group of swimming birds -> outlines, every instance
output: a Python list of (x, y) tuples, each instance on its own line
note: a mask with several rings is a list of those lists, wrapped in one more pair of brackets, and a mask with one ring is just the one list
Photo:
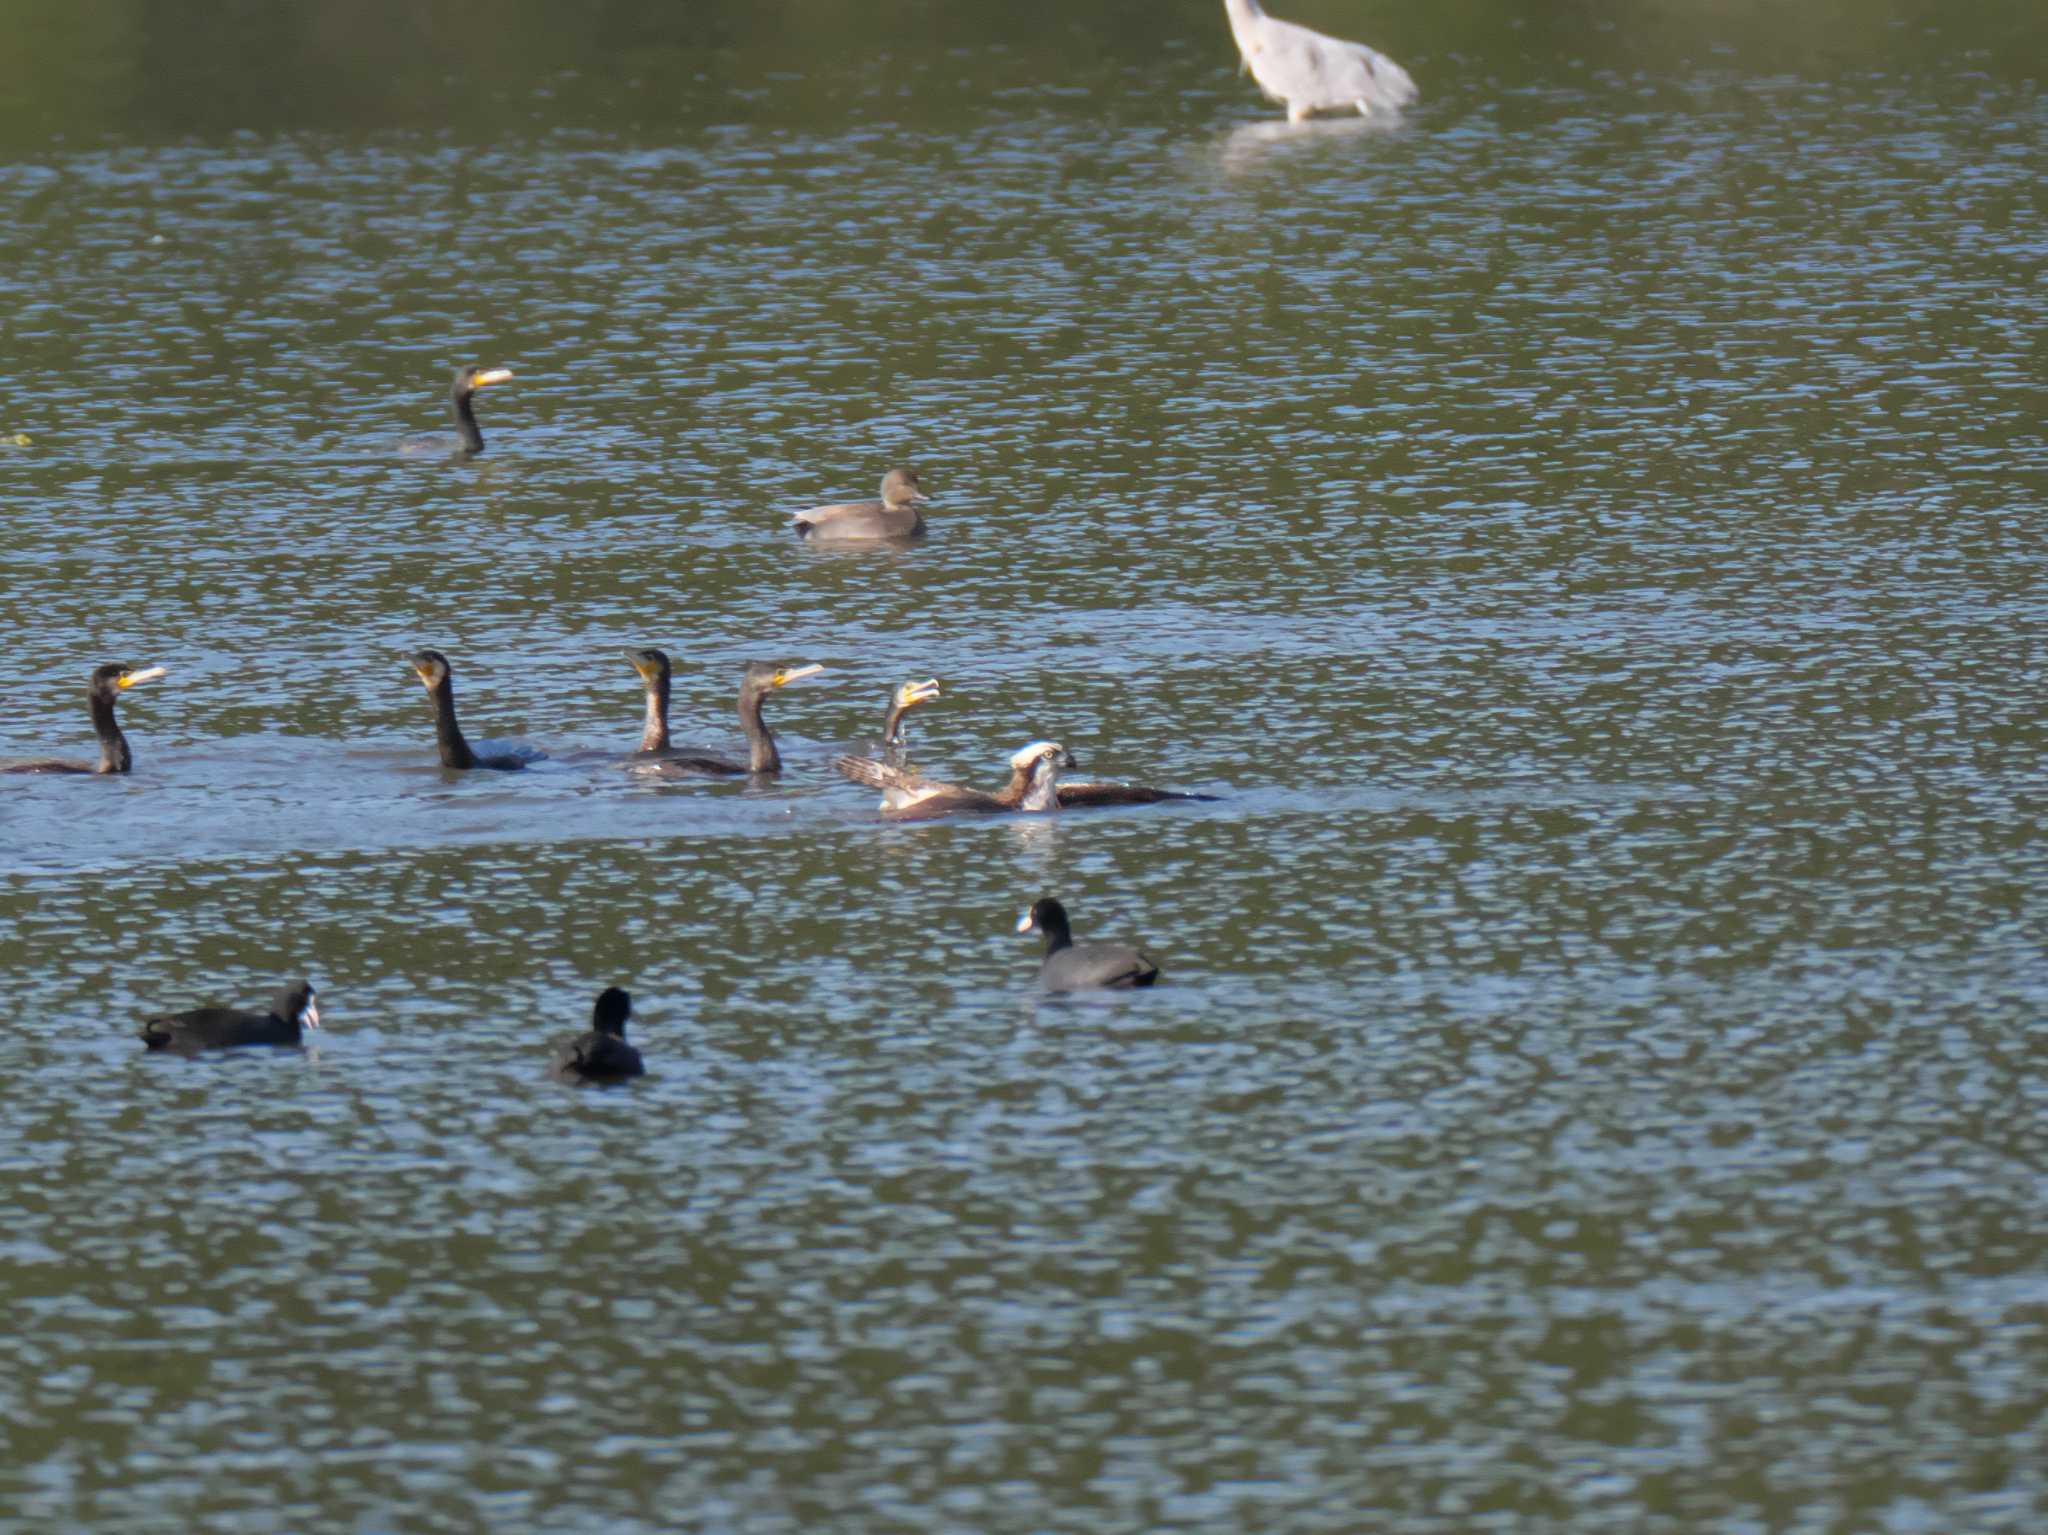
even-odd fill
[[(148, 1050), (187, 1053), (258, 1046), (300, 1046), (304, 1030), (320, 1027), (315, 987), (304, 979), (281, 985), (264, 1013), (212, 1006), (146, 1020), (138, 1034)], [(1108, 988), (1150, 987), (1159, 975), (1158, 965), (1137, 949), (1115, 943), (1074, 943), (1066, 910), (1057, 899), (1040, 898), (1018, 922), (1017, 932), (1042, 934), (1047, 948), (1039, 979), (1046, 990), (1060, 992)], [(607, 987), (595, 1000), (590, 1030), (553, 1047), (552, 1074), (568, 1082), (619, 1083), (645, 1074), (641, 1053), (624, 1038), (633, 1003), (627, 990)]]
[[(258, 1046), (300, 1046), (304, 1030), (320, 1028), (315, 987), (303, 979), (280, 986), (264, 1012), (217, 1007), (201, 1008), (145, 1020), (138, 1035), (148, 1049), (186, 1054)], [(1040, 969), (1040, 984), (1050, 992), (1151, 986), (1159, 975), (1158, 965), (1136, 948), (1114, 943), (1074, 943), (1066, 910), (1056, 898), (1040, 898), (1018, 921), (1017, 932), (1042, 934), (1047, 950)], [(627, 990), (608, 986), (595, 1001), (590, 1030), (553, 1047), (551, 1072), (565, 1081), (588, 1083), (620, 1082), (644, 1075), (646, 1067), (638, 1050), (624, 1038), (633, 1003)]]
[[(935, 677), (892, 689), (880, 739), (871, 753), (837, 755), (833, 764), (849, 780), (882, 790), (879, 815), (890, 821), (928, 820), (958, 814), (1038, 814), (1078, 808), (1209, 799), (1213, 796), (1114, 782), (1061, 780), (1059, 772), (1077, 765), (1062, 743), (1035, 740), (1010, 755), (1008, 781), (986, 791), (926, 777), (902, 761), (904, 715), (941, 695)], [(672, 665), (664, 651), (646, 646), (625, 652), (643, 687), (644, 711), (640, 744), (619, 763), (629, 772), (671, 781), (700, 777), (772, 777), (783, 771), (781, 753), (763, 715), (768, 695), (826, 670), (823, 666), (750, 662), (742, 673), (737, 712), (748, 747), (744, 760), (727, 752), (674, 745), (670, 729)], [(150, 1049), (182, 1051), (301, 1044), (303, 1031), (320, 1027), (314, 986), (301, 979), (281, 987), (264, 1012), (208, 1007), (147, 1020), (139, 1036)], [(1040, 934), (1047, 945), (1039, 980), (1048, 991), (1151, 986), (1159, 967), (1136, 949), (1109, 943), (1075, 944), (1064, 906), (1050, 897), (1037, 901), (1018, 923), (1018, 931)], [(807, 541), (842, 543), (907, 541), (923, 534), (925, 498), (914, 470), (896, 467), (884, 478), (879, 499), (823, 506), (795, 514), (792, 527)], [(117, 719), (116, 704), (129, 690), (165, 677), (168, 669), (107, 662), (93, 671), (87, 701), (100, 756), (94, 761), (53, 757), (0, 762), (0, 774), (127, 775), (134, 767), (133, 750)], [(430, 699), (439, 762), (446, 771), (519, 771), (547, 755), (525, 742), (467, 739), (456, 716), (452, 666), (440, 650), (422, 649), (405, 657)], [(589, 1032), (556, 1048), (553, 1069), (566, 1079), (615, 1082), (643, 1074), (643, 1061), (624, 1036), (632, 1005), (629, 994), (614, 986), (599, 995)], [(476, 390), (512, 379), (511, 369), (468, 367), (457, 370), (449, 399), (457, 432), (407, 437), (399, 446), (404, 456), (474, 457), (485, 449), (471, 400)]]
[[(919, 820), (957, 814), (1045, 813), (1082, 806), (1143, 804), (1204, 797), (1130, 784), (1060, 781), (1059, 771), (1076, 765), (1060, 742), (1034, 741), (1010, 755), (1010, 779), (999, 788), (984, 791), (928, 778), (900, 761), (904, 713), (939, 696), (938, 681), (903, 683), (893, 691), (877, 752), (836, 756), (834, 765), (850, 780), (882, 790), (880, 814), (888, 820)], [(1223, 0), (1244, 67), (1295, 122), (1321, 110), (1395, 115), (1416, 96), (1414, 84), (1398, 64), (1373, 50), (1267, 16), (1257, 0)], [(738, 715), (749, 746), (745, 762), (725, 753), (673, 745), (669, 725), (671, 664), (662, 650), (645, 648), (627, 652), (646, 694), (643, 737), (623, 764), (631, 771), (673, 779), (698, 775), (763, 777), (780, 773), (782, 760), (762, 713), (768, 694), (825, 670), (821, 665), (748, 664), (741, 678)], [(139, 1033), (148, 1049), (188, 1052), (253, 1046), (295, 1046), (320, 1023), (314, 986), (300, 979), (280, 987), (265, 1012), (209, 1007), (149, 1019)], [(1159, 974), (1158, 966), (1137, 949), (1109, 943), (1075, 944), (1063, 904), (1049, 896), (1036, 902), (1018, 923), (1018, 931), (1043, 935), (1042, 987), (1053, 991), (1150, 986)], [(914, 470), (898, 467), (885, 475), (878, 499), (822, 506), (794, 515), (798, 536), (819, 544), (909, 540), (924, 532), (926, 499)], [(133, 751), (116, 718), (116, 703), (128, 690), (166, 676), (166, 668), (108, 663), (92, 672), (89, 713), (100, 750), (97, 762), (52, 758), (0, 763), (0, 773), (127, 774), (133, 767)], [(457, 722), (450, 662), (439, 650), (423, 649), (406, 657), (431, 699), (440, 764), (447, 770), (518, 770), (545, 755), (524, 743), (469, 742)], [(618, 1082), (644, 1074), (643, 1058), (624, 1036), (632, 1005), (627, 991), (610, 986), (596, 999), (590, 1031), (555, 1048), (552, 1069), (566, 1080)], [(409, 458), (471, 458), (486, 448), (472, 402), (477, 391), (513, 380), (510, 368), (469, 366), (456, 371), (448, 398), (454, 431), (404, 438), (398, 451)]]

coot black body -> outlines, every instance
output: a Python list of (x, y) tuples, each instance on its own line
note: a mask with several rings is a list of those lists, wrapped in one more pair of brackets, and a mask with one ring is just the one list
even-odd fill
[(220, 1007), (202, 1008), (146, 1020), (138, 1035), (150, 1050), (170, 1050), (191, 1055), (206, 1050), (259, 1046), (300, 1046), (303, 1029), (320, 1027), (314, 987), (304, 979), (280, 987), (265, 1013)]
[(1046, 955), (1040, 971), (1041, 986), (1047, 991), (1147, 987), (1153, 985), (1160, 973), (1157, 964), (1133, 947), (1108, 943), (1074, 944), (1067, 914), (1061, 902), (1049, 897), (1038, 900), (1017, 924), (1018, 932), (1041, 932), (1046, 938)]
[(572, 1040), (566, 1041), (556, 1047), (553, 1067), (555, 1074), (566, 1080), (595, 1083), (624, 1081), (644, 1074), (645, 1067), (639, 1052), (623, 1038), (631, 1009), (631, 995), (619, 987), (610, 987), (600, 994), (594, 1006), (591, 1030)]

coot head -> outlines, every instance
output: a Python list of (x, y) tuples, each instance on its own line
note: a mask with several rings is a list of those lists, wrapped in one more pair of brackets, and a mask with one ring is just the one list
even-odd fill
[(592, 1027), (597, 1033), (623, 1037), (631, 1010), (631, 996), (625, 989), (613, 986), (606, 989), (598, 997), (593, 1009)]

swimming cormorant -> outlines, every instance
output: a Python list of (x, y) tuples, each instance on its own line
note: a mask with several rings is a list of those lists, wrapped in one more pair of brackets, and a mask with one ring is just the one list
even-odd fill
[(934, 678), (921, 682), (905, 682), (892, 691), (880, 743), (885, 751), (904, 746), (902, 722), (909, 709), (941, 697), (938, 679)]
[(298, 1046), (303, 1028), (318, 1029), (320, 1022), (312, 984), (302, 980), (280, 986), (264, 1013), (217, 1007), (203, 1008), (146, 1020), (138, 1035), (150, 1050), (174, 1049), (189, 1054), (203, 1050), (255, 1046)]
[(645, 694), (643, 734), (634, 755), (636, 759), (645, 759), (666, 754), (672, 750), (668, 723), (672, 670), (670, 660), (663, 651), (649, 646), (627, 651), (626, 658), (640, 676)]
[(1158, 979), (1159, 967), (1141, 952), (1128, 946), (1106, 943), (1074, 944), (1067, 914), (1059, 900), (1048, 897), (1038, 900), (1016, 924), (1018, 933), (1042, 932), (1046, 942), (1046, 956), (1040, 970), (1041, 987), (1051, 992), (1083, 989), (1149, 987)]
[(626, 1025), (631, 1012), (631, 996), (619, 987), (609, 987), (599, 995), (594, 1005), (591, 1030), (577, 1038), (560, 1043), (555, 1050), (553, 1070), (561, 1078), (589, 1082), (620, 1081), (644, 1075), (644, 1064), (638, 1051), (624, 1039)]
[(917, 474), (910, 468), (892, 468), (881, 482), (880, 499), (822, 506), (794, 514), (791, 520), (799, 536), (817, 543), (877, 541), (912, 537), (924, 531), (925, 521), (921, 508), (929, 500), (920, 490)]
[(163, 677), (167, 670), (160, 666), (142, 669), (118, 663), (108, 663), (94, 669), (89, 692), (91, 721), (101, 747), (98, 762), (56, 758), (30, 759), (0, 763), (0, 773), (126, 774), (132, 770), (132, 751), (116, 719), (115, 702), (129, 688)]
[(452, 676), (447, 658), (438, 650), (424, 649), (406, 657), (429, 694), (434, 712), (439, 756), (442, 767), (457, 770), (481, 769), (518, 770), (547, 754), (523, 742), (482, 740), (473, 747), (462, 734), (456, 718), (453, 700)]
[(670, 748), (656, 760), (634, 764), (634, 771), (668, 777), (680, 777), (695, 774), (732, 775), (775, 775), (781, 771), (780, 753), (762, 715), (766, 695), (791, 683), (824, 671), (821, 663), (795, 667), (755, 661), (745, 667), (738, 700), (738, 714), (750, 747), (748, 763), (742, 764), (720, 754), (694, 748)]
[(514, 376), (509, 368), (486, 368), (470, 365), (458, 369), (454, 375), (449, 397), (449, 408), (457, 429), (455, 434), (436, 432), (407, 435), (399, 444), (400, 456), (420, 458), (474, 457), (484, 451), (485, 443), (477, 424), (471, 400), (475, 390), (511, 380)]

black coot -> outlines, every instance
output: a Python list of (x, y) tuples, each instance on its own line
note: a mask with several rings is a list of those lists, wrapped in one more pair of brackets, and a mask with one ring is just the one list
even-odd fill
[(591, 1031), (555, 1047), (554, 1073), (568, 1080), (591, 1082), (621, 1081), (642, 1075), (645, 1068), (639, 1052), (624, 1039), (626, 1024), (631, 1012), (631, 996), (622, 988), (610, 987), (600, 994), (594, 1006)]
[(1067, 914), (1060, 901), (1049, 897), (1038, 900), (1017, 924), (1017, 932), (1041, 932), (1046, 938), (1046, 956), (1040, 971), (1041, 986), (1048, 991), (1152, 986), (1159, 974), (1158, 966), (1138, 950), (1124, 945), (1105, 943), (1074, 944)]
[(318, 1028), (320, 1024), (312, 983), (302, 980), (280, 986), (265, 1013), (218, 1007), (197, 1009), (147, 1020), (138, 1035), (150, 1050), (174, 1050), (184, 1053), (249, 1046), (299, 1046), (303, 1028)]

